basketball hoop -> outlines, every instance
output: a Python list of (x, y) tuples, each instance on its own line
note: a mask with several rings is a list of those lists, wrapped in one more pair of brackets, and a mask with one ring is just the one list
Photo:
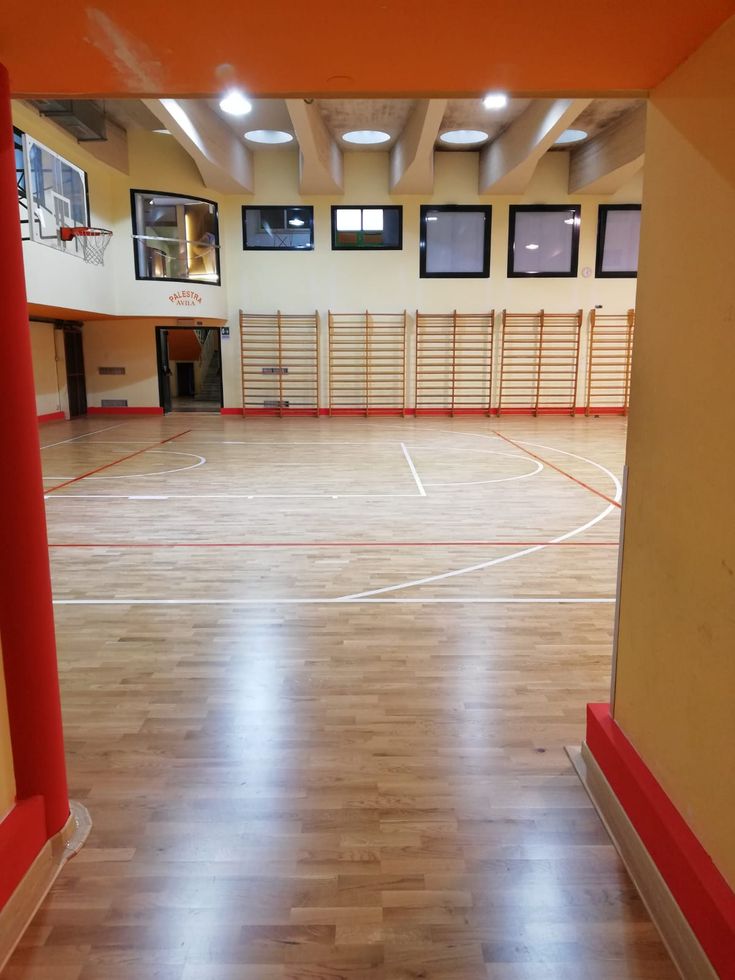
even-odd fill
[(104, 253), (112, 235), (112, 231), (97, 227), (71, 227), (61, 226), (59, 233), (61, 241), (67, 242), (78, 240), (81, 244), (84, 261), (92, 265), (104, 266)]

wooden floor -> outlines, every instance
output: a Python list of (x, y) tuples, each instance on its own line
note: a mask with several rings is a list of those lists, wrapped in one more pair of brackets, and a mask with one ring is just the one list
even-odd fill
[(71, 795), (87, 805), (95, 822), (88, 844), (63, 873), (3, 975), (5, 980), (667, 980), (677, 974), (562, 750), (583, 739), (585, 702), (607, 700), (625, 425), (622, 419), (328, 419), (262, 420), (174, 415), (162, 419), (88, 420), (43, 426), (42, 437)]

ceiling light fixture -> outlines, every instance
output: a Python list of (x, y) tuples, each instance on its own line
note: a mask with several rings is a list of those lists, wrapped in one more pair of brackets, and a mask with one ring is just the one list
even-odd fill
[(440, 140), (444, 143), (451, 145), (469, 145), (483, 143), (488, 137), (488, 133), (480, 130), (451, 130), (440, 135)]
[(252, 103), (246, 98), (242, 92), (236, 89), (232, 89), (226, 93), (219, 103), (220, 109), (224, 112), (231, 115), (240, 116), (245, 115), (251, 111), (252, 107)]
[(483, 100), (483, 107), (489, 110), (498, 110), (506, 107), (508, 103), (508, 96), (503, 93), (489, 93)]
[(363, 145), (379, 144), (390, 141), (391, 137), (389, 133), (378, 130), (356, 130), (347, 132), (342, 135), (342, 139), (349, 143)]
[(567, 129), (557, 138), (554, 144), (555, 146), (571, 144), (579, 142), (587, 138), (588, 134), (586, 131), (575, 129)]
[(292, 226), (299, 227), (303, 226), (305, 224), (304, 220), (297, 217), (292, 217), (294, 218), (289, 219), (288, 224)]
[(278, 130), (268, 130), (263, 129), (259, 130), (254, 130), (245, 132), (244, 139), (261, 144), (273, 145), (289, 143), (294, 139), (293, 135), (287, 132)]
[(537, 250), (539, 247), (539, 245), (535, 243), (530, 243), (525, 245), (525, 248), (529, 250)]

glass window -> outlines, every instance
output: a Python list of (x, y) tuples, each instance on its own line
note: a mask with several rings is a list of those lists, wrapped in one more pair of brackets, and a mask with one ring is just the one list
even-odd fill
[(310, 250), (314, 248), (313, 231), (313, 206), (244, 206), (242, 210), (243, 238), (243, 248), (247, 250)]
[(332, 248), (336, 250), (398, 250), (402, 249), (402, 206), (381, 207), (349, 206), (332, 206)]
[(641, 210), (641, 205), (600, 205), (598, 212), (598, 224), (596, 270), (596, 277), (637, 277)]
[(463, 206), (457, 205), (425, 206), (421, 206), (420, 252), (420, 277), (425, 278), (434, 277), (457, 278), (489, 278), (490, 250), (490, 237), (492, 210), (490, 206)]
[(155, 279), (220, 284), (219, 241), (217, 205), (212, 201), (163, 192), (131, 190), (136, 275), (137, 279)]
[(579, 231), (581, 210), (579, 205), (512, 205), (510, 209), (508, 263), (508, 277), (576, 277), (578, 264)]
[(20, 213), (23, 228), (31, 239), (72, 254), (82, 254), (77, 240), (65, 242), (60, 239), (59, 232), (62, 227), (76, 227), (89, 225), (89, 211), (87, 195), (87, 177), (86, 173), (47, 147), (26, 134), (15, 131), (15, 154)]

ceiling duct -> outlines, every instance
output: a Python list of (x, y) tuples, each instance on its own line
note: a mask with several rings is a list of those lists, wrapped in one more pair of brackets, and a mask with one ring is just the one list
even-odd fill
[(103, 107), (93, 100), (35, 100), (30, 103), (44, 116), (52, 119), (80, 142), (97, 141), (107, 140), (106, 119)]

